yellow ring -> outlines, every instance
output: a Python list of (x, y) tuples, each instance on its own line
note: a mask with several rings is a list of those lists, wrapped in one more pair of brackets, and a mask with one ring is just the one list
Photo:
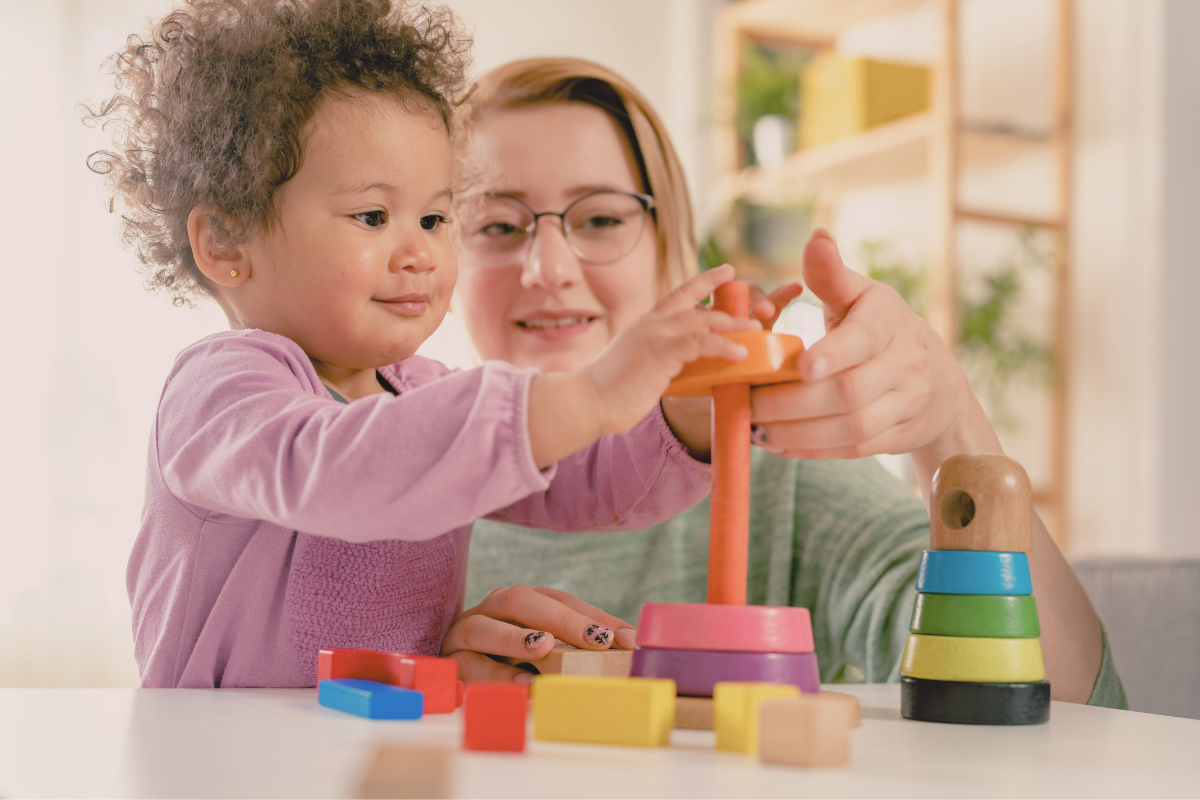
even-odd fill
[(800, 380), (797, 362), (804, 349), (802, 340), (797, 336), (761, 331), (750, 331), (724, 334), (729, 338), (745, 346), (749, 355), (741, 361), (730, 361), (723, 358), (701, 358), (687, 364), (672, 381), (666, 395), (677, 397), (709, 396), (713, 386), (744, 383), (754, 386)]
[(1035, 638), (1003, 639), (909, 634), (902, 660), (901, 675), (914, 678), (966, 682), (991, 683), (1026, 683), (1045, 680), (1045, 672), (1039, 640)]

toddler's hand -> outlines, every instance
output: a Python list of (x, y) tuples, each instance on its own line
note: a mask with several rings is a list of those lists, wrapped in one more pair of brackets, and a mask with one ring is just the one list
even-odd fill
[(725, 265), (691, 279), (661, 299), (652, 310), (616, 337), (594, 362), (584, 368), (595, 386), (601, 415), (603, 434), (623, 433), (645, 417), (667, 390), (671, 379), (689, 362), (702, 357), (719, 357), (737, 361), (747, 357), (746, 348), (720, 334), (727, 332), (761, 330), (763, 326), (756, 319), (741, 319), (696, 305), (718, 287), (735, 277), (733, 267)]
[(459, 678), (465, 681), (512, 681), (528, 684), (533, 676), (527, 671), (490, 659), (488, 655), (512, 657), (532, 662), (547, 657), (556, 638), (583, 650), (632, 649), (636, 633), (631, 625), (596, 608), (563, 591), (541, 587), (532, 588), (518, 585), (492, 591), (476, 606), (463, 612), (445, 636), (441, 655), (455, 658), (459, 663)]

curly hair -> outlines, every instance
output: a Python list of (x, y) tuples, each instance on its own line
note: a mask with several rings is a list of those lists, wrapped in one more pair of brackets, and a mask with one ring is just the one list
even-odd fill
[(87, 158), (90, 170), (105, 176), (113, 197), (122, 207), (121, 237), (142, 263), (148, 289), (168, 292), (175, 305), (188, 305), (211, 292), (193, 258), (187, 228), (188, 215), (197, 207), (211, 208), (209, 219), (222, 243), (240, 244), (252, 230), (269, 227), (274, 217), (273, 196), (303, 164), (303, 129), (324, 97), (362, 92), (391, 94), (415, 112), (434, 113), (449, 127), (452, 106), (463, 89), (471, 42), (449, 10), (376, 0), (187, 0), (152, 26), (148, 35), (130, 35), (124, 48), (104, 62), (115, 78), (116, 94), (95, 107), (85, 107), (84, 123), (114, 128), (113, 149), (96, 152)]

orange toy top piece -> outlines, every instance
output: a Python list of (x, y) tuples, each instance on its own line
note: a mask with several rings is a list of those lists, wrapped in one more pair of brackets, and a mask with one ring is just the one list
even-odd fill
[(687, 364), (670, 384), (666, 395), (677, 397), (711, 396), (713, 386), (744, 383), (753, 386), (801, 380), (798, 371), (799, 358), (804, 349), (802, 340), (797, 336), (760, 331), (727, 333), (726, 336), (746, 347), (749, 353), (746, 359), (735, 362), (720, 358), (701, 358)]

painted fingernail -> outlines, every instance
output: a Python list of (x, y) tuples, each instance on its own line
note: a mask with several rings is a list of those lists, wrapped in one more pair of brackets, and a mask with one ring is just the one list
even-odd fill
[(601, 646), (606, 646), (611, 645), (614, 637), (613, 632), (608, 628), (598, 625), (589, 625), (584, 632), (584, 639), (591, 644)]
[(524, 646), (528, 649), (537, 649), (548, 636), (546, 632), (539, 631), (527, 634), (524, 638)]
[(616, 631), (615, 639), (617, 644), (626, 649), (633, 649), (636, 642), (636, 630), (631, 628), (621, 628)]
[(513, 682), (520, 685), (527, 685), (531, 684), (534, 677), (532, 673), (522, 671), (513, 676)]
[(810, 372), (810, 380), (819, 380), (825, 377), (828, 370), (829, 362), (828, 358), (823, 356), (818, 356), (813, 360)]
[(751, 441), (754, 445), (761, 446), (766, 445), (769, 440), (768, 434), (765, 428), (755, 424), (751, 424)]

